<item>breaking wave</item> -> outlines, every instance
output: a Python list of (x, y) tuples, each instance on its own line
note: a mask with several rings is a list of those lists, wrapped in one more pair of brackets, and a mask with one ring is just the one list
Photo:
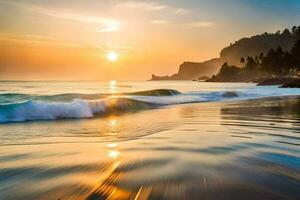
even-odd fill
[(181, 93), (176, 90), (168, 89), (161, 89), (157, 90), (151, 90), (132, 93), (125, 93), (116, 95), (98, 94), (75, 94), (40, 95), (20, 94), (7, 93), (5, 94), (0, 94), (0, 123), (39, 120), (71, 119), (90, 118), (101, 115), (117, 114), (125, 112), (132, 112), (140, 110), (151, 109), (163, 106), (169, 105), (200, 102), (232, 100), (243, 99), (247, 99), (255, 97), (261, 97), (260, 94), (247, 93), (232, 91), (210, 92), (199, 92)]

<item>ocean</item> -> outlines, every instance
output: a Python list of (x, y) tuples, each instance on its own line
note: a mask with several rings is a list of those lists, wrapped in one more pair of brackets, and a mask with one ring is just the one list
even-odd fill
[(300, 89), (278, 88), (278, 86), (256, 86), (252, 83), (212, 83), (187, 81), (103, 82), (65, 82), (53, 81), (43, 82), (1, 81), (0, 86), (0, 200), (25, 199), (300, 199)]
[(177, 82), (119, 82), (111, 81), (109, 82), (1, 82), (0, 91), (0, 123), (27, 121), (46, 120), (92, 118), (101, 115), (108, 115), (122, 112), (147, 109), (179, 104), (237, 100), (290, 95), (296, 95), (300, 94), (300, 90), (295, 88), (291, 89), (278, 88), (278, 86), (260, 87), (256, 87), (255, 84), (250, 84), (190, 82), (181, 81)]

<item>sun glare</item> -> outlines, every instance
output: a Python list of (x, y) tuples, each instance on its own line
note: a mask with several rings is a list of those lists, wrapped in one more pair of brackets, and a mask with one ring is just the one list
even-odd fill
[(120, 22), (112, 20), (110, 21), (108, 21), (107, 24), (107, 31), (118, 31), (120, 28)]
[(117, 60), (118, 60), (119, 55), (115, 52), (109, 52), (106, 56), (109, 61), (114, 62)]

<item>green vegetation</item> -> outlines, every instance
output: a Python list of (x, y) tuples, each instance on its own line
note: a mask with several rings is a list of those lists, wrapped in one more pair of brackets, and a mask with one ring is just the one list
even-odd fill
[(255, 57), (249, 56), (245, 59), (244, 57), (240, 58), (241, 68), (235, 66), (229, 65), (226, 61), (222, 66), (218, 74), (213, 76), (209, 81), (226, 82), (237, 82), (252, 81), (256, 81), (268, 78), (280, 77), (291, 78), (299, 78), (300, 74), (300, 26), (296, 27), (293, 27), (291, 31), (287, 31), (292, 34), (290, 36), (294, 38), (295, 42), (291, 49), (285, 51), (280, 45), (275, 49), (271, 48), (265, 55), (261, 53)]
[(294, 27), (290, 30), (286, 29), (283, 31), (278, 31), (275, 33), (266, 33), (257, 35), (247, 38), (243, 38), (233, 43), (221, 50), (220, 57), (222, 63), (226, 62), (230, 65), (241, 66), (240, 60), (242, 57), (246, 59), (248, 57), (254, 57), (262, 53), (265, 54), (271, 49), (275, 49), (279, 46), (285, 51), (289, 51), (294, 45), (298, 39), (297, 35), (297, 31), (299, 31), (299, 27)]

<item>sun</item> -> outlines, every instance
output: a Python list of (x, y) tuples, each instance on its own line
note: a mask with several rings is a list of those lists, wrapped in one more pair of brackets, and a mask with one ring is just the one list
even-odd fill
[(116, 86), (117, 82), (116, 80), (110, 80), (109, 83), (110, 86)]
[(106, 56), (109, 61), (114, 62), (118, 60), (119, 56), (116, 52), (109, 52), (109, 54), (108, 52)]

